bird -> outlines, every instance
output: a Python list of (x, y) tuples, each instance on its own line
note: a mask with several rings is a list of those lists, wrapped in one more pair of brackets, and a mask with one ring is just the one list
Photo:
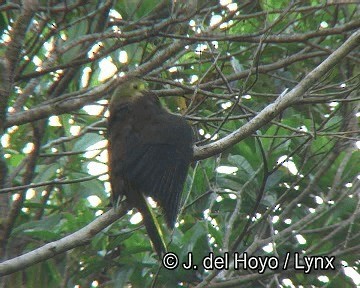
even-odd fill
[(147, 88), (146, 82), (139, 78), (130, 78), (115, 88), (109, 104), (108, 133), (109, 172), (112, 195), (112, 202), (114, 207), (118, 206), (120, 201), (125, 199), (130, 209), (135, 208), (141, 213), (146, 230), (155, 251), (160, 258), (166, 253), (166, 245), (158, 222), (146, 198), (150, 197), (158, 204), (168, 227), (173, 230), (178, 214), (181, 196), (188, 170), (193, 158), (193, 148), (194, 140), (192, 128), (187, 122), (184, 117), (170, 113), (161, 104), (157, 96)]

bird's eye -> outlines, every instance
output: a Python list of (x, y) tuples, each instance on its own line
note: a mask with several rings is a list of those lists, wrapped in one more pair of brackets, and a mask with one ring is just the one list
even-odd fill
[(134, 89), (138, 89), (138, 85), (136, 84), (134, 84), (133, 87)]

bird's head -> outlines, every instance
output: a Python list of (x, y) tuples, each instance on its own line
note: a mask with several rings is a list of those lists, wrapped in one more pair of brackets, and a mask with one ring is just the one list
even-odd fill
[(129, 80), (123, 83), (116, 88), (111, 98), (110, 105), (125, 102), (133, 101), (140, 97), (142, 97), (144, 92), (147, 88), (146, 86), (146, 82), (138, 78), (130, 78)]

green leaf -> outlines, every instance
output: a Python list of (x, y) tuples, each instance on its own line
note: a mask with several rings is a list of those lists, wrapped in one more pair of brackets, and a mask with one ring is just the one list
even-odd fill
[[(30, 233), (49, 231), (51, 231), (56, 234), (54, 231), (56, 230), (55, 227), (57, 227), (59, 223), (62, 218), (61, 215), (57, 214), (53, 214), (53, 215), (47, 217), (41, 220), (27, 222), (18, 226), (12, 230), (12, 237), (16, 236), (18, 234), (24, 232), (22, 231), (27, 231)], [(50, 236), (51, 235), (45, 233), (43, 237)]]
[(35, 230), (29, 229), (23, 231), (24, 234), (34, 238), (39, 239), (45, 241), (53, 241), (59, 239), (61, 235), (58, 233), (46, 230)]
[(83, 151), (90, 146), (102, 140), (104, 140), (103, 137), (96, 133), (87, 133), (78, 140), (76, 142), (74, 145), (73, 150), (76, 151)]

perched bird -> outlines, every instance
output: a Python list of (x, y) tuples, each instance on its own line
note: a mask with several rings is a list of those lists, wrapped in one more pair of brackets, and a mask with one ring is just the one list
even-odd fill
[(156, 95), (146, 89), (145, 81), (135, 78), (131, 78), (125, 83), (117, 87), (112, 96), (109, 107), (110, 115), (108, 120), (109, 158), (109, 170), (113, 202), (115, 206), (125, 196), (130, 207), (135, 207), (142, 214), (145, 227), (155, 250), (160, 257), (166, 250), (160, 227), (145, 197), (150, 196), (160, 207), (169, 228), (173, 228), (178, 214), (180, 199), (189, 166), (193, 156), (193, 136), (192, 129), (183, 117), (172, 114), (160, 106), (160, 102)]

